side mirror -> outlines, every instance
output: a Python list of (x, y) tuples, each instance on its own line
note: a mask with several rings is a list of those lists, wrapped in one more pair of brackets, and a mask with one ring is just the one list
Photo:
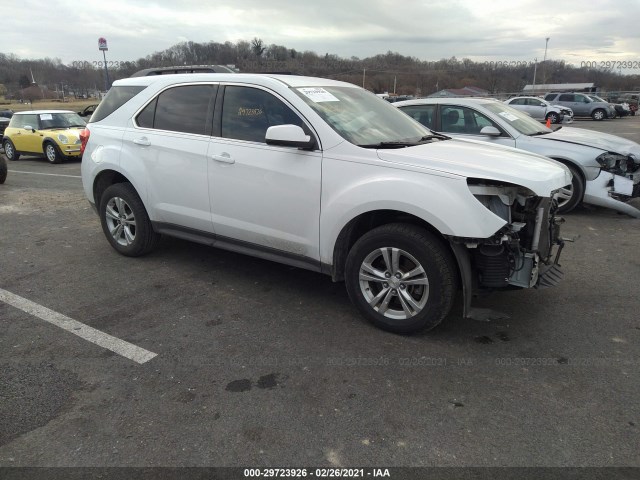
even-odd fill
[(305, 133), (302, 128), (296, 125), (289, 124), (287, 125), (282, 125), (272, 126), (267, 129), (265, 136), (265, 140), (267, 144), (272, 145), (287, 146), (301, 148), (312, 148), (315, 144), (315, 139)]
[(24, 128), (24, 130), (29, 130), (27, 131), (35, 132), (35, 130), (32, 126), (26, 125), (22, 128)]
[(492, 126), (485, 126), (480, 130), (480, 134), (481, 134), (494, 137), (502, 135), (501, 134), (501, 133), (496, 127)]

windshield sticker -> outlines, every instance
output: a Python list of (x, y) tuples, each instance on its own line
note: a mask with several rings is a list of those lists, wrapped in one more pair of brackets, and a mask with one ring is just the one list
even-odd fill
[(518, 117), (509, 112), (500, 112), (499, 115), (503, 117), (512, 122), (518, 120)]
[(44, 121), (47, 120), (52, 120), (52, 114), (41, 114), (40, 116), (40, 120)]
[(311, 100), (316, 103), (327, 102), (339, 102), (339, 99), (329, 92), (322, 88), (299, 88), (298, 90), (306, 96)]

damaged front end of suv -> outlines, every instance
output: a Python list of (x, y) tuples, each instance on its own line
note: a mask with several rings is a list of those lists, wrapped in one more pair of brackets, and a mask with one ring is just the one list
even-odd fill
[(487, 238), (450, 237), (449, 240), (460, 269), (464, 296), (464, 317), (484, 320), (497, 317), (495, 312), (471, 307), (471, 300), (474, 294), (495, 290), (550, 287), (555, 285), (564, 277), (559, 262), (565, 240), (560, 235), (560, 228), (565, 219), (556, 216), (557, 202), (552, 191), (551, 197), (541, 197), (523, 186), (484, 179), (468, 178), (467, 184), (474, 197), (491, 212), (507, 223), (493, 235)]

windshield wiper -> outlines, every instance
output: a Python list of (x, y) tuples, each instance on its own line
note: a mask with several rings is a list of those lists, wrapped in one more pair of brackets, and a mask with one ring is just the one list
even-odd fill
[(418, 141), (387, 141), (381, 142), (374, 144), (367, 144), (357, 145), (363, 148), (403, 148), (418, 145), (435, 139), (442, 140), (447, 140), (451, 138), (440, 134), (435, 133), (421, 137)]
[(438, 133), (432, 133), (432, 134), (425, 136), (421, 138), (421, 141), (424, 141), (436, 138), (438, 139), (445, 140), (449, 140), (452, 138), (451, 137)]
[(531, 134), (528, 135), (531, 136), (537, 136), (547, 134), (552, 132), (539, 131)]

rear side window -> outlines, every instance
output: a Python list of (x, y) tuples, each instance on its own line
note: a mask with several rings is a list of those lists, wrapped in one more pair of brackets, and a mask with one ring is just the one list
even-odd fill
[(107, 94), (98, 106), (91, 118), (89, 123), (93, 123), (102, 120), (118, 109), (147, 87), (143, 86), (116, 86), (111, 88)]
[(185, 86), (174, 87), (164, 91), (143, 109), (136, 118), (136, 122), (139, 127), (178, 132), (211, 135), (213, 107), (218, 85), (189, 85)]
[(559, 101), (571, 102), (578, 101), (574, 98), (576, 97), (572, 94), (563, 94), (559, 96)]
[(32, 114), (24, 114), (20, 115), (16, 115), (12, 118), (10, 122), (9, 127), (16, 128), (22, 128), (26, 126), (30, 126), (35, 129), (39, 128), (38, 127), (38, 123), (37, 116)]

